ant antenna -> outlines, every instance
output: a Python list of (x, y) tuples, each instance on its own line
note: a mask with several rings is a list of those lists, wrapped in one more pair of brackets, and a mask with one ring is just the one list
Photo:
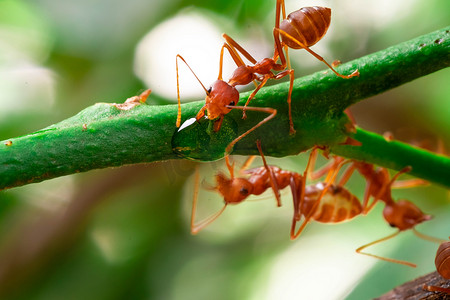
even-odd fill
[(180, 94), (179, 87), (178, 62), (178, 58), (182, 60), (186, 65), (198, 81), (204, 90), (207, 95), (209, 96), (210, 93), (209, 92), (205, 87), (201, 81), (189, 65), (181, 55), (177, 54), (176, 59), (176, 64), (177, 84), (177, 89), (178, 107), (178, 111), (176, 125), (178, 127), (180, 127), (181, 123), (181, 107)]
[(367, 244), (362, 246), (357, 249), (356, 250), (357, 253), (365, 255), (376, 258), (382, 260), (390, 262), (404, 265), (415, 268), (417, 265), (406, 261), (398, 260), (384, 257), (376, 255), (370, 253), (362, 252), (362, 250), (366, 249), (366, 248), (378, 243), (388, 240), (398, 235), (401, 231), (399, 230), (395, 233), (380, 239)]

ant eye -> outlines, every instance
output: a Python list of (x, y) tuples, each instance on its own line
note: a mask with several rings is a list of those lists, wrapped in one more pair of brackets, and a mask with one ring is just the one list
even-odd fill
[(395, 224), (391, 223), (389, 223), (390, 226), (394, 228), (397, 227)]
[(208, 94), (210, 94), (212, 90), (212, 87), (209, 87), (209, 89), (207, 91)]
[(229, 104), (230, 106), (234, 106), (235, 104), (234, 100), (233, 102), (232, 100)]
[(248, 188), (247, 190), (244, 186), (243, 188), (241, 188), (239, 192), (241, 193), (239, 194), (246, 196), (244, 195), (248, 195), (249, 191), (248, 193)]

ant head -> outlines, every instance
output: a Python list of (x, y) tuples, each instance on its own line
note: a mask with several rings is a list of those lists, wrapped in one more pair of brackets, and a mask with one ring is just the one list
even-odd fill
[(226, 204), (236, 204), (241, 202), (245, 200), (252, 192), (253, 186), (247, 179), (243, 178), (234, 178), (228, 179), (224, 174), (220, 173), (216, 175), (216, 180), (217, 184), (216, 188), (223, 197)]
[(208, 92), (205, 101), (208, 115), (208, 119), (212, 120), (217, 118), (230, 112), (231, 109), (226, 106), (233, 106), (237, 104), (239, 100), (239, 93), (236, 88), (230, 85), (222, 80), (216, 80), (207, 91)]
[(386, 205), (383, 211), (383, 215), (385, 219), (390, 225), (390, 226), (398, 228), (401, 231), (413, 228), (415, 226), (423, 222), (431, 219), (433, 217), (431, 215), (427, 215), (421, 211), (418, 207), (409, 201), (405, 200), (400, 200), (396, 202), (392, 202), (392, 204)]

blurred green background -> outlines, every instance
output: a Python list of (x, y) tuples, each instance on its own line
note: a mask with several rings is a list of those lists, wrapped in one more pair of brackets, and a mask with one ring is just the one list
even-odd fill
[[(354, 254), (355, 248), (394, 232), (381, 218), (381, 204), (368, 215), (337, 226), (310, 224), (300, 238), (292, 243), (289, 239), (291, 210), (289, 193), (283, 193), (284, 207), (277, 209), (269, 193), (263, 201), (249, 202), (228, 209), (216, 222), (196, 236), (189, 234), (190, 206), (192, 199), (194, 163), (171, 161), (159, 163), (93, 171), (0, 192), (0, 299), (366, 299), (378, 296), (398, 285), (433, 270), (437, 245), (420, 240), (410, 232), (401, 234), (398, 238), (372, 248), (370, 252), (418, 263), (416, 270)], [(97, 102), (121, 102), (147, 88), (154, 90), (148, 104), (155, 105), (167, 104), (176, 99), (175, 53), (182, 54), (206, 85), (217, 77), (221, 32), (227, 32), (258, 58), (271, 55), (275, 0), (239, 0), (214, 1), (164, 0), (94, 1), (0, 0), (0, 140), (29, 133), (64, 119)], [(330, 62), (337, 58), (345, 62), (449, 25), (450, 2), (446, 0), (310, 1), (296, 0), (285, 3), (289, 12), (304, 6), (321, 5), (333, 8), (332, 24), (326, 37), (313, 48)], [(390, 131), (399, 139), (435, 150), (440, 139), (449, 150), (450, 130), (450, 71), (446, 69), (355, 105), (353, 112), (361, 127), (380, 133)], [(394, 197), (410, 199), (426, 212), (435, 216), (433, 220), (417, 227), (419, 231), (442, 238), (450, 234), (450, 206), (448, 190), (433, 184), (427, 187), (394, 191)], [(323, 65), (303, 51), (289, 51), (297, 77), (323, 69)], [(180, 73), (182, 100), (203, 98), (203, 91), (188, 73)], [(299, 172), (305, 168), (307, 154), (268, 161), (273, 164)], [(220, 198), (203, 190), (199, 203), (202, 215), (212, 214), (221, 204)], [(212, 184), (211, 176), (223, 166), (221, 161), (201, 166), (202, 179)], [(363, 195), (364, 181), (354, 175), (348, 186), (359, 198)]]

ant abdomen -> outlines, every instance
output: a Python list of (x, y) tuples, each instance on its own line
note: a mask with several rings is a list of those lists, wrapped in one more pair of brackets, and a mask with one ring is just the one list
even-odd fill
[(450, 279), (450, 241), (448, 241), (441, 244), (437, 251), (435, 262), (436, 267), (439, 274), (446, 279)]
[[(313, 6), (315, 7), (305, 7), (291, 13), (280, 23), (280, 29), (293, 38), (288, 38), (283, 35), (281, 37), (284, 44), (293, 49), (300, 49), (305, 47), (309, 47), (317, 43), (326, 33), (330, 25), (331, 19), (331, 8)], [(292, 40), (294, 37), (301, 45)]]
[[(435, 260), (435, 264), (437, 272), (445, 279), (450, 279), (450, 241), (445, 241), (441, 243), (437, 251)], [(423, 287), (423, 289), (433, 292), (438, 292), (445, 293), (450, 295), (450, 288), (443, 287), (437, 286), (432, 286), (425, 284)]]
[[(320, 202), (312, 217), (315, 221), (323, 223), (337, 223), (350, 220), (356, 216), (361, 214), (362, 208), (359, 199), (342, 186), (338, 186), (333, 184), (327, 187), (321, 181), (315, 185), (307, 186), (305, 192), (304, 206), (301, 208), (303, 215), (308, 215), (315, 204), (320, 195), (323, 194)], [(325, 193), (322, 192), (326, 189)]]

